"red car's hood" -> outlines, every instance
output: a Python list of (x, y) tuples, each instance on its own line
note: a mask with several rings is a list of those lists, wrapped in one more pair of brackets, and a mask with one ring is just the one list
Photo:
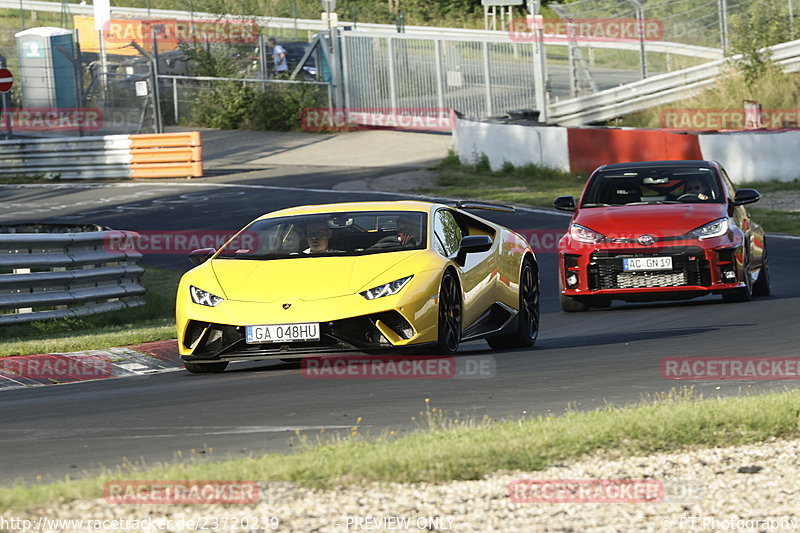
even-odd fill
[(581, 208), (576, 215), (574, 222), (612, 238), (634, 238), (640, 235), (647, 234), (658, 237), (680, 236), (709, 222), (727, 216), (727, 205), (719, 203), (710, 204), (694, 203), (692, 204), (662, 204), (652, 205)]

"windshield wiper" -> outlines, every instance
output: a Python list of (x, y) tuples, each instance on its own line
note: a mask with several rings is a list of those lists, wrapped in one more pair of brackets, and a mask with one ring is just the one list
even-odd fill
[(586, 203), (588, 204), (584, 204), (580, 207), (585, 207), (583, 208), (590, 207), (588, 208), (595, 207), (607, 207), (611, 206), (611, 204), (601, 203)]

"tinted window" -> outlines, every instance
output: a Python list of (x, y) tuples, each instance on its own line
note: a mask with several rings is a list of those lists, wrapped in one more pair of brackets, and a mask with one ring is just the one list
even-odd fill
[(240, 236), (222, 249), (218, 258), (253, 259), (276, 259), (320, 255), (363, 255), (426, 248), (427, 214), (422, 212), (392, 211), (356, 211), (292, 216), (258, 220), (246, 228)]
[(440, 210), (436, 213), (434, 229), (436, 243), (434, 247), (444, 256), (449, 256), (455, 253), (459, 248), (462, 235), (461, 229), (454, 216), (448, 210)]
[(582, 207), (595, 207), (600, 206), (711, 202), (718, 203), (724, 201), (724, 195), (720, 190), (718, 181), (710, 168), (696, 167), (668, 167), (635, 167), (600, 171), (595, 174), (588, 186)]

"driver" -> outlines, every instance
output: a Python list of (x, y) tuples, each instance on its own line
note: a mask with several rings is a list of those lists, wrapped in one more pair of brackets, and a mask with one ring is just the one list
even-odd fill
[(690, 179), (685, 182), (684, 187), (684, 194), (689, 194), (697, 196), (701, 200), (709, 200), (709, 190), (706, 184), (703, 180), (697, 179)]
[(397, 238), (401, 246), (408, 246), (413, 247), (417, 245), (417, 241), (416, 234), (418, 230), (419, 222), (418, 217), (407, 215), (400, 215), (398, 219), (398, 233)]
[(302, 252), (308, 254), (313, 253), (318, 253), (335, 252), (339, 250), (330, 249), (330, 242), (332, 231), (325, 221), (316, 221), (306, 224), (306, 235), (309, 248)]

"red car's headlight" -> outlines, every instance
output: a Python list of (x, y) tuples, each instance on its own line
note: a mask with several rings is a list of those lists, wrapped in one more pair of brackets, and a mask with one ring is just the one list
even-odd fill
[(574, 223), (570, 225), (570, 234), (571, 238), (577, 241), (585, 243), (598, 243), (605, 239), (605, 235), (580, 225)]
[(718, 237), (726, 234), (728, 230), (729, 226), (728, 218), (726, 217), (708, 223), (688, 233), (689, 236), (702, 240), (715, 237)]

